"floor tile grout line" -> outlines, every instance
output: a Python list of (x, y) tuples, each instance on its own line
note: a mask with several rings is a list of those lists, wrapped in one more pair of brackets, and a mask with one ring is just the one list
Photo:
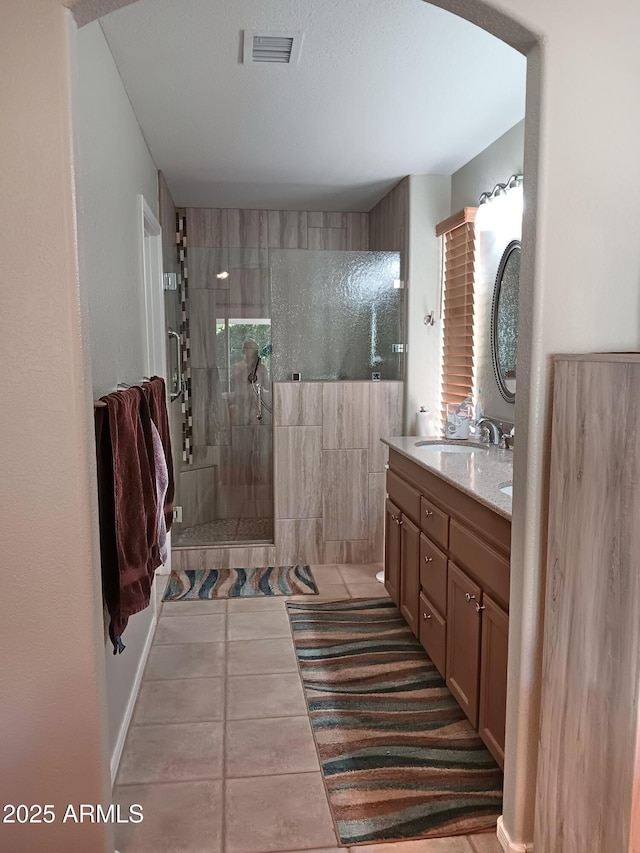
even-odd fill
[(148, 780), (144, 781), (120, 782), (114, 785), (113, 788), (120, 788), (138, 786), (145, 786), (187, 784), (201, 782), (222, 782), (222, 776), (199, 776), (195, 777), (176, 779)]

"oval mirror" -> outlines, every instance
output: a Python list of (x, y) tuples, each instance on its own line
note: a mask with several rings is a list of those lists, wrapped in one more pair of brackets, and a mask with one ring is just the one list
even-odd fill
[(507, 245), (500, 262), (494, 288), (491, 318), (491, 346), (493, 367), (497, 383), (502, 397), (509, 402), (515, 402), (517, 340), (521, 244), (520, 240), (513, 240)]

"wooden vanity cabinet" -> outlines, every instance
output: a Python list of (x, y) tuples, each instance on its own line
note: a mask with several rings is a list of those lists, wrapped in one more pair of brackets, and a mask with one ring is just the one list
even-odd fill
[(385, 530), (384, 551), (385, 557), (384, 570), (385, 586), (391, 598), (398, 607), (400, 606), (400, 530), (401, 510), (391, 500), (387, 499), (385, 507)]
[(465, 712), (474, 727), (478, 726), (478, 711), (481, 633), (481, 612), (477, 608), (481, 606), (482, 594), (481, 588), (453, 563), (449, 560), (448, 571), (447, 620), (448, 638), (446, 649), (446, 681), (447, 685)]
[(402, 455), (390, 450), (387, 480), (387, 499), (385, 558), (386, 587), (448, 686), (499, 765), (503, 767), (506, 700), (509, 581), (510, 521)]
[(400, 578), (400, 610), (416, 637), (419, 637), (420, 630), (418, 618), (419, 614), (419, 594), (420, 590), (419, 567), (420, 543), (420, 532), (414, 523), (407, 516), (403, 516), (400, 532), (401, 543)]

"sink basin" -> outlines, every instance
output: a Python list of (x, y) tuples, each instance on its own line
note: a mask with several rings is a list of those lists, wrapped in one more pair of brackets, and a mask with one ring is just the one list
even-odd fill
[(485, 451), (488, 449), (486, 445), (476, 443), (458, 442), (454, 443), (427, 441), (418, 441), (414, 446), (440, 452), (451, 453), (472, 453), (478, 451)]
[(512, 497), (513, 488), (512, 484), (506, 484), (508, 485), (501, 486), (499, 490), (504, 494), (510, 497)]

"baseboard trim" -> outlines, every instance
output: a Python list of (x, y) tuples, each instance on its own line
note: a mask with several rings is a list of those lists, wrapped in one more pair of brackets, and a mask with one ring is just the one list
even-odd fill
[[(147, 635), (139, 662), (124, 716), (120, 728), (116, 742), (113, 749), (110, 764), (112, 786), (114, 784), (130, 723), (140, 688), (146, 663), (149, 655), (157, 622), (157, 614), (154, 601), (150, 604), (154, 609), (154, 614)], [(152, 594), (155, 595), (155, 585), (152, 589)]]
[(507, 831), (504, 827), (504, 821), (501, 814), (498, 820), (498, 832), (497, 830), (498, 841), (505, 853), (533, 853), (533, 842), (526, 842), (512, 841)]
[(500, 816), (497, 821), (497, 837), (500, 844), (505, 853), (533, 853), (534, 848), (532, 843), (522, 843), (512, 841), (507, 831), (504, 826), (503, 816)]

